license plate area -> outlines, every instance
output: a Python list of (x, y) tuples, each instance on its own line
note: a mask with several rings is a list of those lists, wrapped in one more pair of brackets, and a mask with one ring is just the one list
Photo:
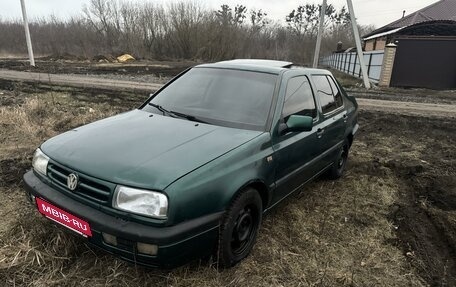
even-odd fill
[(91, 237), (92, 235), (91, 229), (89, 223), (59, 208), (40, 198), (36, 197), (36, 201), (37, 207), (39, 212), (47, 218), (85, 237)]

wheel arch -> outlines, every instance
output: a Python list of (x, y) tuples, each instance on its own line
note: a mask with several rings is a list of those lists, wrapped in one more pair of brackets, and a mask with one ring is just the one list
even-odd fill
[(240, 187), (233, 195), (231, 199), (232, 202), (240, 193), (249, 188), (251, 188), (255, 190), (259, 193), (262, 203), (262, 209), (265, 210), (269, 204), (271, 196), (269, 187), (265, 184), (265, 182), (259, 179), (255, 179), (249, 181)]
[(351, 133), (349, 134), (348, 134), (347, 138), (349, 145), (349, 147), (351, 147), (354, 139), (354, 137), (352, 133)]

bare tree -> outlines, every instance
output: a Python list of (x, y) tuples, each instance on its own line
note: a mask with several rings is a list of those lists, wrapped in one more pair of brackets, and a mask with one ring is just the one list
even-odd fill
[[(194, 59), (211, 61), (235, 58), (265, 58), (289, 60), (304, 64), (311, 62), (318, 20), (321, 6), (312, 4), (305, 4), (295, 9), (286, 16), (286, 26), (270, 21), (263, 10), (248, 10), (246, 6), (240, 5), (232, 7), (224, 5), (215, 10), (206, 10), (197, 2), (175, 2), (165, 5), (148, 2), (127, 2), (120, 0), (91, 0), (80, 15), (64, 20), (51, 16), (34, 20), (30, 24), (30, 30), (34, 36), (34, 49), (37, 54), (45, 54), (60, 57), (73, 57), (92, 58), (98, 55), (116, 55), (122, 53), (130, 53), (139, 58), (170, 59)], [(354, 41), (348, 28), (350, 18), (345, 7), (337, 10), (329, 4), (325, 25), (325, 36), (322, 43), (322, 52), (334, 50), (339, 40), (348, 46)], [(0, 19), (0, 53), (26, 53), (21, 24), (19, 20), (10, 20)], [(360, 27), (361, 32), (370, 27)]]

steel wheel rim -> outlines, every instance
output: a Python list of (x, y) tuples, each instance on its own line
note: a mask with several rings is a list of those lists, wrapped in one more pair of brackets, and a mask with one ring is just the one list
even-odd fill
[(231, 249), (234, 255), (239, 255), (245, 252), (248, 248), (253, 238), (255, 233), (258, 226), (258, 216), (252, 207), (253, 206), (245, 206), (239, 213), (235, 222), (232, 234), (231, 243)]
[(341, 170), (345, 165), (348, 154), (346, 146), (345, 145), (342, 149), (339, 160), (338, 161), (337, 166), (338, 164), (338, 169)]

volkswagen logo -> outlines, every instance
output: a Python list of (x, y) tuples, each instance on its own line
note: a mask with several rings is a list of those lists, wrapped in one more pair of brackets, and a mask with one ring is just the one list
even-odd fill
[(73, 173), (71, 173), (67, 178), (67, 187), (72, 191), (73, 191), (77, 188), (79, 180), (78, 175)]

